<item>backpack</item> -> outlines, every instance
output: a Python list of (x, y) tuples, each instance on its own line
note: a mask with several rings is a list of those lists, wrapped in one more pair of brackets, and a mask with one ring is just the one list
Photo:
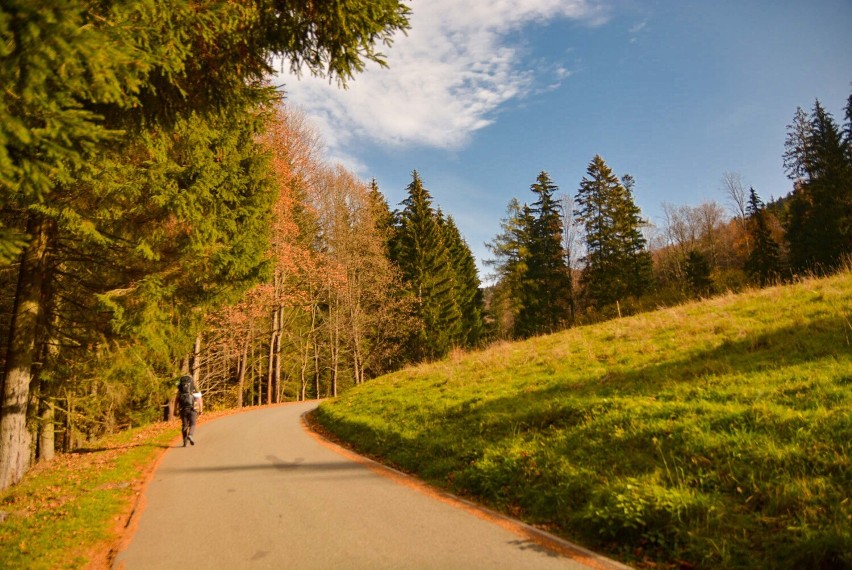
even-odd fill
[(194, 409), (195, 399), (193, 393), (192, 379), (188, 375), (181, 378), (179, 385), (179, 389), (178, 402), (181, 413)]

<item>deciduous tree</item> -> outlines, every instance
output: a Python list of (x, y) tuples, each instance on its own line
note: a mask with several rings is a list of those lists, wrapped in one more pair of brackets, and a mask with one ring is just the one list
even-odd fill
[[(251, 3), (191, 2), (176, 0), (150, 0), (130, 3), (71, 0), (56, 2), (10, 0), (2, 5), (0, 16), (0, 80), (5, 87), (0, 95), (0, 205), (4, 226), (0, 227), (0, 255), (6, 263), (21, 253), (5, 366), (0, 424), (0, 490), (17, 481), (25, 470), (29, 451), (25, 421), (34, 365), (45, 336), (39, 333), (51, 296), (53, 240), (64, 223), (86, 217), (83, 204), (93, 202), (83, 178), (103, 176), (102, 154), (122, 146), (133, 149), (139, 135), (155, 136), (197, 116), (204, 122), (269, 101), (272, 91), (264, 82), (274, 56), (281, 56), (295, 67), (346, 80), (369, 60), (383, 62), (376, 43), (388, 43), (395, 32), (406, 28), (408, 7), (394, 0), (375, 2), (367, 9), (361, 2), (309, 3), (260, 0)], [(195, 250), (201, 257), (186, 268), (182, 283), (207, 303), (202, 272), (211, 268), (222, 275), (246, 270), (238, 260), (239, 241), (217, 251), (222, 235), (233, 235), (232, 229), (208, 224), (194, 236), (209, 239), (209, 247)], [(241, 182), (226, 191), (199, 171), (200, 184), (212, 184), (223, 193), (205, 206), (230, 208), (230, 201), (245, 189)], [(127, 278), (132, 290), (152, 292), (147, 298), (161, 296), (158, 278), (142, 273), (139, 279)], [(194, 156), (188, 151), (179, 163), (181, 173), (191, 173)], [(144, 241), (135, 240), (137, 256), (156, 255)], [(98, 297), (114, 313), (122, 304), (113, 297)], [(79, 232), (97, 234), (85, 223), (77, 225)], [(185, 134), (184, 140), (196, 140), (203, 132)], [(26, 225), (8, 224), (10, 218), (24, 219)], [(233, 221), (235, 225), (251, 221), (247, 217)], [(135, 318), (126, 312), (119, 320)]]

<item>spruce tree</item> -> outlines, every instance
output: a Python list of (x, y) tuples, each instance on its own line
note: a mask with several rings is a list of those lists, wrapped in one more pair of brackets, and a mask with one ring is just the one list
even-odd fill
[(688, 252), (685, 262), (685, 270), (686, 278), (692, 293), (697, 296), (709, 296), (713, 286), (713, 282), (711, 278), (711, 267), (710, 262), (706, 255), (696, 249), (693, 249)]
[(506, 217), (501, 220), (501, 233), (486, 245), (494, 257), (484, 263), (494, 267), (496, 282), (492, 292), (489, 311), (495, 318), (498, 335), (504, 338), (515, 338), (521, 336), (517, 322), (518, 316), (524, 308), (524, 287), (527, 280), (529, 245), (529, 230), (532, 224), (528, 208), (520, 204), (517, 198), (512, 198), (507, 206)]
[(810, 117), (800, 107), (796, 112), (793, 123), (789, 125), (784, 162), (788, 176), (795, 182), (785, 225), (791, 265), (795, 271), (831, 271), (840, 265), (845, 256), (852, 254), (852, 149), (852, 121), (850, 108), (846, 112), (848, 122), (842, 133), (830, 115), (817, 100)]
[(424, 187), (418, 173), (413, 171), (412, 181), (407, 188), (408, 196), (402, 203), (404, 207), (397, 217), (395, 234), (391, 248), (393, 260), (398, 264), (405, 282), (414, 298), (415, 312), (419, 322), (419, 330), (414, 334), (410, 344), (410, 355), (413, 360), (437, 359), (446, 355), (461, 330), (461, 311), (454, 293), (454, 277), (448, 251), (438, 216), (432, 205), (432, 196)]
[(468, 245), (461, 235), (452, 217), (441, 218), (443, 230), (453, 274), (454, 294), (461, 313), (459, 333), (455, 344), (466, 347), (476, 346), (482, 339), (484, 335), (484, 328), (483, 315), (484, 309), (483, 294), (480, 288), (480, 282), (474, 258)]
[(650, 253), (647, 249), (647, 242), (641, 231), (641, 227), (645, 224), (645, 220), (641, 217), (641, 210), (636, 206), (633, 191), (635, 180), (631, 175), (625, 174), (621, 179), (621, 185), (623, 192), (619, 194), (620, 202), (618, 221), (616, 225), (620, 243), (624, 244), (627, 272), (627, 279), (629, 283), (628, 294), (635, 297), (643, 295), (651, 287), (653, 278), (652, 270), (653, 265)]
[(640, 211), (633, 201), (632, 190), (632, 178), (625, 176), (629, 187), (623, 185), (599, 155), (590, 162), (575, 199), (577, 206), (576, 217), (585, 230), (587, 250), (581, 282), (586, 296), (593, 305), (600, 308), (631, 296), (639, 296), (650, 287), (651, 269), (650, 255), (645, 249), (645, 241), (639, 229), (642, 222)]
[[(151, 378), (172, 376), (176, 359), (188, 352), (204, 314), (235, 298), (266, 275), (269, 215), (273, 192), (267, 175), (265, 152), (255, 143), (263, 117), (247, 112), (236, 118), (207, 121), (198, 117), (176, 122), (174, 133), (158, 131), (140, 139), (131, 152), (124, 149), (103, 158), (101, 174), (79, 181), (80, 196), (92, 196), (85, 214), (59, 206), (49, 287), (62, 295), (44, 309), (49, 321), (58, 323), (48, 332), (58, 346), (51, 361), (44, 363), (39, 372), (61, 382), (73, 375), (79, 383), (65, 388), (71, 394), (78, 390), (119, 393), (110, 403), (115, 422), (126, 423), (132, 413), (137, 423), (154, 418), (163, 386), (151, 386)], [(87, 357), (91, 347), (103, 344), (104, 359)], [(88, 413), (102, 417), (102, 412), (92, 405)], [(73, 371), (62, 362), (80, 363)], [(112, 380), (110, 370), (120, 370)]]
[(780, 274), (780, 258), (779, 247), (773, 238), (767, 220), (767, 211), (754, 189), (750, 187), (749, 200), (746, 212), (748, 217), (747, 223), (753, 247), (746, 262), (745, 269), (749, 276), (761, 286), (766, 286), (776, 281)]
[[(0, 226), (0, 263), (19, 259), (17, 286), (9, 329), (0, 420), (0, 490), (17, 481), (27, 469), (30, 455), (26, 418), (34, 365), (47, 345), (44, 330), (48, 308), (53, 306), (52, 278), (62, 265), (51, 259), (63, 226), (83, 219), (73, 230), (107, 243), (111, 239), (85, 221), (86, 207), (98, 198), (88, 194), (86, 178), (101, 176), (103, 155), (121, 146), (131, 152), (145, 133), (167, 132), (196, 115), (206, 120), (256, 107), (275, 96), (265, 80), (275, 55), (295, 66), (345, 81), (369, 60), (384, 63), (376, 44), (389, 42), (396, 31), (407, 27), (408, 8), (395, 0), (381, 0), (366, 7), (359, 1), (297, 4), (259, 0), (250, 3), (192, 2), (165, 0), (117, 2), (10, 0), (0, 5), (0, 81), (4, 86), (0, 98), (0, 224), (11, 218), (24, 221)], [(247, 216), (224, 228), (205, 226), (194, 235), (212, 240), (210, 247), (193, 249), (193, 239), (183, 240), (200, 257), (185, 277), (186, 293), (196, 293), (201, 301), (209, 295), (200, 270), (210, 270), (217, 276), (234, 275), (240, 279), (254, 271), (230, 255), (241, 247), (238, 240), (225, 244), (242, 224), (252, 224)], [(133, 270), (124, 275), (128, 289), (160, 291), (159, 276), (146, 274), (146, 265), (157, 265), (156, 252), (148, 242), (134, 240)], [(214, 218), (223, 209), (229, 218), (232, 198), (223, 194), (204, 204)], [(189, 152), (176, 162), (181, 175), (196, 157)], [(168, 231), (183, 230), (178, 209), (177, 220), (166, 219)], [(99, 297), (115, 311), (124, 305), (113, 297)], [(200, 184), (216, 184), (199, 171)], [(121, 211), (115, 211), (117, 228), (122, 226)], [(219, 282), (213, 297), (228, 286)], [(244, 187), (235, 181), (235, 193)], [(129, 229), (134, 219), (122, 222)]]
[(525, 285), (522, 291), (523, 307), (518, 316), (518, 331), (523, 337), (557, 330), (564, 327), (570, 315), (571, 285), (562, 242), (563, 227), (560, 206), (554, 196), (558, 188), (551, 180), (548, 174), (542, 171), (530, 189), (536, 197), (530, 209), (530, 223), (527, 234), (529, 237)]

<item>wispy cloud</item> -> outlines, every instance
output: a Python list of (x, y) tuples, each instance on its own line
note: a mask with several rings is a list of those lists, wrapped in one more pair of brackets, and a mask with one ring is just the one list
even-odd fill
[[(370, 66), (343, 90), (323, 79), (304, 76), (300, 79), (287, 75), (281, 77), (288, 98), (302, 108), (317, 124), (331, 153), (347, 162), (354, 161), (345, 148), (354, 141), (366, 139), (381, 145), (419, 145), (452, 149), (464, 146), (474, 132), (490, 124), (499, 108), (509, 101), (528, 95), (541, 78), (524, 63), (524, 46), (510, 44), (508, 36), (528, 25), (563, 18), (581, 21), (594, 25), (604, 22), (607, 16), (605, 9), (594, 0), (527, 0), (520, 2), (505, 0), (419, 0), (412, 3), (412, 27), (407, 36), (399, 35), (387, 54), (389, 69)], [(550, 68), (544, 80), (552, 87), (569, 77), (570, 71), (559, 64)]]
[(644, 20), (634, 25), (628, 30), (630, 44), (638, 42), (639, 37), (647, 28), (648, 24), (647, 20)]

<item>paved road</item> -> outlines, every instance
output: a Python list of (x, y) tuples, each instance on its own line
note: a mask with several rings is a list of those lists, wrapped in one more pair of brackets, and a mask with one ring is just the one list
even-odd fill
[[(261, 409), (226, 417), (198, 426), (195, 447), (168, 449), (145, 494), (145, 506), (130, 544), (118, 557), (114, 566), (135, 569), (231, 569), (250, 568), (325, 569), (576, 569), (589, 567), (554, 553), (507, 528), (385, 476), (362, 461), (355, 461), (321, 442), (302, 427), (301, 415), (315, 407), (314, 402)], [(606, 567), (606, 561), (592, 562), (592, 567)]]

